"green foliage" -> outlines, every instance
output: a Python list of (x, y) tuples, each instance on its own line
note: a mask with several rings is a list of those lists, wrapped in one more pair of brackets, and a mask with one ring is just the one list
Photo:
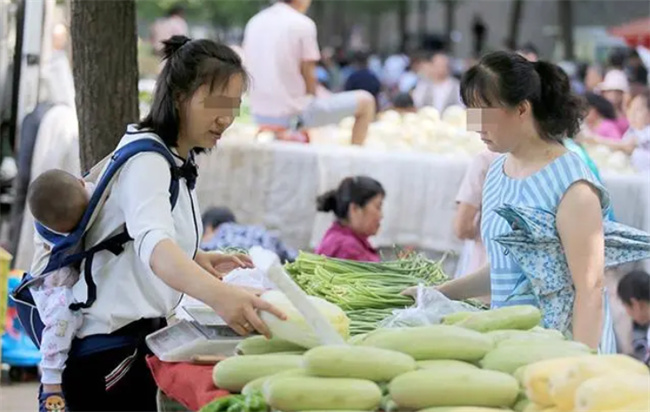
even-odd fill
[(163, 17), (170, 8), (175, 5), (185, 6), (186, 18), (189, 22), (209, 22), (220, 25), (235, 25), (244, 23), (265, 5), (269, 2), (266, 0), (187, 0), (183, 1), (173, 0), (137, 0), (136, 3), (138, 17), (145, 21), (153, 21), (158, 18)]

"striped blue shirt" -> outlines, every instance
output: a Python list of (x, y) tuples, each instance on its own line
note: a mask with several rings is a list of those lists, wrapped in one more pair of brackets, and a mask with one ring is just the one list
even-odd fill
[[(579, 181), (587, 181), (600, 191), (603, 217), (605, 220), (610, 209), (609, 196), (597, 178), (577, 154), (568, 151), (532, 175), (522, 179), (514, 179), (507, 176), (502, 169), (507, 156), (501, 156), (492, 163), (486, 177), (483, 190), (481, 232), (490, 264), (492, 307), (496, 308), (505, 306), (526, 304), (540, 307), (533, 290), (533, 286), (519, 266), (504, 247), (499, 244), (493, 239), (513, 231), (507, 221), (496, 213), (496, 209), (505, 205), (517, 207), (530, 207), (548, 212), (555, 216), (561, 200), (571, 185)], [(607, 352), (615, 351), (615, 345), (611, 319), (607, 299), (605, 294), (603, 336), (601, 343), (601, 350)], [(558, 273), (548, 272), (545, 276), (570, 277), (571, 273)]]

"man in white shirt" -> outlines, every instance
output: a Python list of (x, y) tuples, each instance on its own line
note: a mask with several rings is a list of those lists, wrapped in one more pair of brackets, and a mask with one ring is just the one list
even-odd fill
[(273, 5), (254, 16), (246, 25), (243, 47), (246, 67), (251, 76), (250, 95), (251, 110), (258, 124), (283, 128), (300, 127), (317, 127), (340, 122), (344, 117), (352, 116), (356, 118), (352, 133), (352, 143), (361, 145), (365, 139), (369, 125), (375, 114), (375, 101), (372, 95), (364, 91), (354, 91), (317, 97), (316, 65), (320, 59), (320, 51), (317, 40), (317, 31), (315, 23), (305, 14), (312, 0), (279, 0)]
[(429, 60), (425, 63), (424, 72), (426, 78), (420, 80), (413, 92), (413, 97), (416, 107), (433, 106), (440, 112), (444, 111), (447, 107), (455, 105), (461, 105), (460, 92), (460, 85), (459, 81), (451, 76), (450, 69), (450, 61), (448, 55), (442, 51), (438, 51), (433, 54)]

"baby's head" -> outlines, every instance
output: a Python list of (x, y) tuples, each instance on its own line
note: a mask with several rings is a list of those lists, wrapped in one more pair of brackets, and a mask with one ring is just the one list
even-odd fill
[(27, 200), (29, 207), (35, 219), (45, 226), (57, 232), (64, 233), (72, 231), (79, 223), (89, 203), (89, 195), (83, 181), (64, 171), (54, 169), (43, 173), (30, 184)]

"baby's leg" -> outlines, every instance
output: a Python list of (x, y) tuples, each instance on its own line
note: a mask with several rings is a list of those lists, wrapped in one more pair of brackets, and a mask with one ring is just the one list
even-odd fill
[(72, 291), (69, 287), (59, 286), (57, 287), (43, 287), (32, 289), (32, 293), (42, 320), (45, 326), (42, 333), (41, 346), (42, 361), (41, 361), (42, 377), (41, 381), (43, 385), (61, 385), (62, 375), (71, 345), (73, 339), (82, 322), (81, 314), (70, 310), (69, 306), (73, 301)]

